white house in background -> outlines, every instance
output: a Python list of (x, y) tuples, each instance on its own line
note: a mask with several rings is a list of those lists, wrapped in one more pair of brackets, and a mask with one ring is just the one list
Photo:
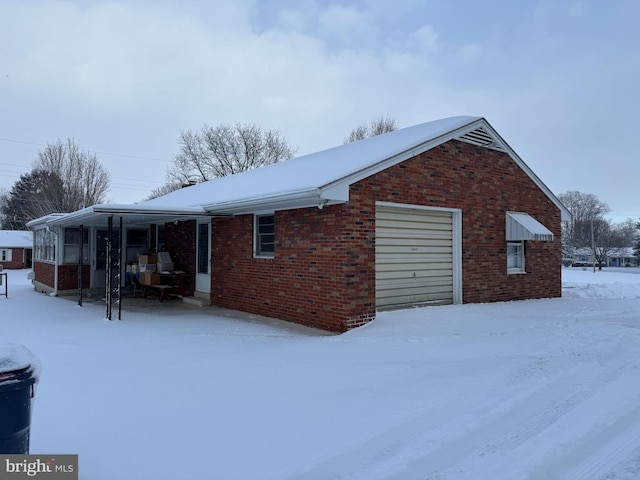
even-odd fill
[(631, 247), (615, 248), (607, 257), (607, 266), (615, 267), (628, 266), (638, 266), (638, 260), (634, 253), (634, 249)]
[(33, 235), (31, 231), (8, 230), (0, 230), (0, 265), (5, 269), (14, 269), (31, 268), (32, 260)]
[[(639, 265), (638, 260), (634, 253), (634, 249), (630, 247), (613, 248), (607, 255), (603, 266), (612, 267), (634, 267)], [(580, 248), (575, 250), (572, 259), (573, 261), (572, 266), (589, 266), (593, 264), (594, 260), (593, 254), (590, 248)]]

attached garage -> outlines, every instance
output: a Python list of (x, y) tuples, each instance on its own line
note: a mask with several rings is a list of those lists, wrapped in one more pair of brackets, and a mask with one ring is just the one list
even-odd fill
[(460, 212), (452, 209), (439, 209), (419, 206), (384, 204), (376, 205), (376, 236), (375, 249), (376, 293), (376, 310), (401, 308), (413, 305), (441, 305), (455, 303), (460, 303)]

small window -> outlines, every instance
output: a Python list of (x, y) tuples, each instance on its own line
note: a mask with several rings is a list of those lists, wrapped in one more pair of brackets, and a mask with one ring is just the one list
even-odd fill
[[(68, 264), (77, 264), (79, 257), (80, 229), (78, 228), (64, 228), (64, 240), (63, 263)], [(83, 244), (83, 262), (88, 263), (89, 250), (88, 243), (88, 229), (83, 228), (82, 236)]]
[(126, 235), (127, 235), (126, 248), (126, 263), (129, 264), (135, 263), (139, 255), (146, 253), (149, 249), (148, 240), (148, 229), (128, 229)]
[(55, 248), (56, 238), (54, 233), (46, 229), (40, 229), (35, 231), (34, 236), (35, 249), (34, 256), (35, 260), (50, 262), (55, 261)]
[(0, 250), (0, 261), (4, 261), (9, 262), (12, 260), (12, 250), (10, 249), (4, 249)]
[(511, 274), (512, 273), (525, 273), (524, 261), (525, 257), (524, 252), (524, 241), (517, 242), (507, 242), (507, 272)]
[(256, 215), (254, 228), (255, 236), (254, 241), (255, 245), (254, 252), (257, 257), (274, 257), (275, 223), (274, 214), (269, 215)]

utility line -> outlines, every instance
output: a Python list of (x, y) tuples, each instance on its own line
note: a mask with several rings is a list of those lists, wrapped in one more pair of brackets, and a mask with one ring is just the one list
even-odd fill
[[(131, 155), (127, 154), (114, 153), (108, 152), (103, 152), (91, 150), (87, 150), (88, 152), (101, 155), (113, 156), (125, 158), (143, 159), (161, 162), (168, 162), (168, 159), (160, 159), (152, 157)], [(10, 139), (0, 138), (0, 141), (37, 146), (46, 147), (49, 145), (39, 143), (16, 140)]]

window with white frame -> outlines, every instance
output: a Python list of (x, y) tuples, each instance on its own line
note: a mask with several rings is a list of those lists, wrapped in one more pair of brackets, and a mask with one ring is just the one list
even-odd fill
[(273, 214), (268, 214), (266, 215), (255, 215), (254, 232), (254, 253), (256, 257), (267, 257), (271, 258), (274, 256), (275, 226), (275, 218)]
[(12, 260), (12, 250), (10, 249), (0, 249), (0, 261), (7, 262), (13, 261)]
[[(77, 264), (79, 259), (80, 229), (78, 228), (65, 228), (64, 231), (63, 259), (63, 263), (68, 264)], [(89, 258), (88, 233), (88, 229), (83, 228), (82, 236), (83, 246), (83, 263), (89, 263)]]
[(126, 258), (125, 262), (128, 264), (134, 263), (137, 259), (139, 255), (143, 254), (149, 250), (149, 231), (146, 229), (128, 229), (126, 233)]
[(47, 229), (42, 228), (35, 231), (34, 236), (34, 244), (35, 248), (34, 255), (35, 260), (51, 262), (55, 261), (55, 247), (56, 237), (54, 233)]
[(525, 273), (525, 256), (524, 241), (512, 241), (507, 243), (507, 273)]

